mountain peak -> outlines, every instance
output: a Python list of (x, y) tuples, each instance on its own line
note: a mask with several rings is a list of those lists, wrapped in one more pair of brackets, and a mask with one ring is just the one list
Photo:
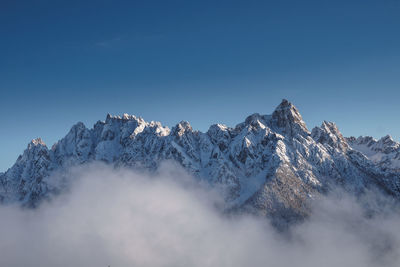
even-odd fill
[(175, 135), (183, 136), (186, 132), (192, 132), (193, 130), (189, 122), (185, 121), (180, 121), (176, 126), (172, 128), (172, 133)]
[(279, 105), (288, 106), (293, 106), (294, 108), (294, 105), (286, 99), (282, 99), (281, 104)]
[(321, 125), (321, 128), (323, 128), (330, 132), (336, 133), (334, 134), (340, 133), (337, 126), (334, 122), (331, 122), (324, 120)]
[(286, 111), (292, 113), (292, 112), (301, 117), (301, 116), (298, 111), (296, 107), (290, 102), (286, 99), (282, 99), (281, 103), (278, 105), (274, 112), (274, 113), (282, 111)]
[(309, 132), (304, 121), (303, 120), (301, 115), (296, 107), (292, 103), (285, 99), (284, 98), (275, 110), (272, 115), (272, 119), (278, 127), (283, 128), (285, 132), (293, 136), (297, 133), (302, 135), (309, 134)]
[[(234, 128), (219, 124), (212, 125), (207, 133), (193, 130), (188, 122), (182, 121), (170, 130), (156, 122), (144, 122), (141, 118), (125, 114), (121, 116), (107, 115), (106, 121), (97, 122), (92, 129), (86, 128), (83, 123), (77, 123), (64, 138), (58, 141), (50, 151), (40, 138), (34, 139), (12, 167), (0, 177), (0, 203), (18, 201), (34, 207), (42, 200), (55, 195), (68, 185), (68, 181), (64, 180), (70, 167), (97, 161), (102, 161), (116, 167), (136, 168), (142, 170), (156, 171), (164, 161), (173, 161), (204, 182), (219, 189), (228, 207), (237, 207), (242, 210), (251, 210), (263, 215), (273, 216), (277, 215), (279, 219), (287, 220), (308, 214), (308, 199), (313, 199), (330, 188), (330, 183), (335, 183), (356, 194), (375, 184), (389, 194), (400, 198), (400, 142), (392, 145), (390, 136), (379, 143), (375, 140), (366, 146), (355, 143), (347, 143), (335, 124), (325, 121), (310, 133), (296, 107), (285, 98), (271, 115), (262, 115), (255, 113)], [(55, 172), (63, 179), (48, 178)]]
[[(137, 120), (138, 118), (134, 115), (130, 115), (126, 113), (124, 113), (122, 117), (123, 120)], [(141, 119), (140, 117), (139, 119)]]
[(385, 136), (380, 139), (381, 142), (385, 143), (390, 142), (394, 142), (394, 140), (391, 136), (391, 134), (390, 136), (389, 134)]
[(39, 137), (39, 138), (34, 139), (30, 142), (29, 146), (37, 146), (41, 145), (42, 146), (46, 146), (46, 145), (43, 140)]
[(345, 150), (349, 147), (346, 140), (341, 133), (335, 123), (326, 121), (322, 122), (321, 127), (316, 127), (312, 130), (311, 137), (316, 141), (323, 144), (328, 144), (329, 146), (343, 150)]
[(108, 113), (106, 117), (105, 123), (109, 123), (117, 121), (124, 123), (125, 122), (131, 121), (135, 121), (138, 123), (145, 123), (144, 119), (142, 117), (133, 115), (128, 115), (130, 114), (124, 113), (122, 116), (118, 115), (112, 115)]

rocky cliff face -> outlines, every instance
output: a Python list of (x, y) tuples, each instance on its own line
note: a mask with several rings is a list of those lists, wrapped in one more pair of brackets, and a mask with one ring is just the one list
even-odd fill
[(193, 130), (188, 122), (182, 122), (171, 129), (164, 127), (158, 122), (147, 122), (140, 118), (125, 114), (122, 117), (107, 115), (106, 120), (97, 122), (92, 129), (87, 129), (83, 123), (76, 123), (65, 137), (48, 149), (41, 139), (35, 139), (7, 172), (0, 174), (0, 198), (3, 203), (20, 202), (24, 205), (35, 206), (42, 200), (63, 189), (59, 183), (51, 180), (51, 174), (56, 171), (61, 173), (69, 167), (95, 161), (101, 161), (118, 166), (155, 170), (163, 160), (174, 160), (190, 173), (220, 189), (226, 200), (227, 206), (236, 209), (245, 209), (256, 213), (286, 220), (305, 217), (308, 213), (308, 201), (338, 185), (354, 195), (362, 194), (365, 190), (374, 187), (396, 198), (400, 198), (400, 145), (389, 137), (385, 137), (378, 141), (368, 137), (352, 138), (344, 138), (334, 123), (324, 122), (310, 132), (296, 107), (285, 99), (271, 115), (254, 114), (233, 128), (220, 124), (212, 125), (206, 133)]

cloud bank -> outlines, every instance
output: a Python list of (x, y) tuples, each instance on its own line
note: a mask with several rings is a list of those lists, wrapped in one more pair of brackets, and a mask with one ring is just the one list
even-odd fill
[(400, 218), (391, 212), (367, 218), (362, 208), (352, 198), (344, 196), (326, 198), (316, 201), (313, 214), (309, 220), (291, 229), (290, 234), (277, 233), (265, 219), (255, 218), (249, 215), (227, 216), (220, 212), (222, 201), (215, 192), (199, 184), (177, 167), (165, 166), (155, 175), (139, 173), (124, 169), (116, 170), (106, 166), (95, 164), (76, 169), (69, 174), (75, 178), (69, 192), (59, 196), (49, 203), (45, 203), (35, 210), (22, 210), (18, 207), (0, 206), (0, 266), (17, 267), (55, 267), (86, 266), (90, 267), (161, 266), (301, 266), (313, 267), (320, 266), (400, 266)]

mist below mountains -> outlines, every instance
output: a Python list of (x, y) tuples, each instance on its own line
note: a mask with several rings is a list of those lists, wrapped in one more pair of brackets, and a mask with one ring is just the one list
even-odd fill
[[(393, 201), (383, 196), (379, 198), (374, 194), (361, 200), (339, 190), (314, 201), (311, 214), (307, 219), (284, 232), (277, 231), (268, 219), (246, 213), (234, 214), (223, 213), (224, 201), (219, 192), (190, 175), (175, 164), (163, 164), (156, 173), (135, 172), (125, 168), (116, 169), (104, 164), (95, 163), (74, 168), (69, 173), (71, 183), (67, 189), (49, 201), (45, 201), (37, 209), (28, 209), (13, 205), (0, 205), (0, 237), (0, 266), (36, 266), (47, 267), (86, 266), (90, 267), (101, 266), (263, 266), (356, 266), (398, 266), (400, 254), (400, 219)], [(381, 205), (380, 214), (367, 214), (364, 206)]]

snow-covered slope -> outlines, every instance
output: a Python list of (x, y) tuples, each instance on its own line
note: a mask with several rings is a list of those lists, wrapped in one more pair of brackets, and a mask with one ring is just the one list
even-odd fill
[(377, 140), (369, 136), (361, 136), (357, 138), (353, 137), (347, 138), (348, 144), (355, 150), (359, 151), (365, 155), (372, 161), (384, 169), (388, 169), (394, 171), (400, 172), (400, 143), (394, 141), (391, 136), (387, 135), (379, 140)]
[(326, 122), (310, 132), (296, 107), (284, 99), (271, 115), (252, 114), (234, 128), (219, 124), (212, 125), (206, 133), (193, 130), (188, 122), (181, 122), (171, 129), (163, 126), (158, 122), (147, 122), (140, 118), (125, 114), (122, 117), (107, 115), (106, 120), (97, 122), (92, 129), (87, 129), (83, 123), (76, 123), (65, 137), (48, 149), (41, 139), (33, 140), (14, 165), (5, 173), (0, 175), (0, 197), (3, 203), (20, 201), (23, 205), (34, 206), (42, 199), (49, 197), (63, 188), (58, 181), (53, 181), (50, 174), (56, 171), (61, 173), (72, 166), (94, 161), (101, 161), (118, 166), (155, 170), (163, 160), (174, 160), (189, 172), (219, 188), (224, 196), (228, 206), (238, 209), (246, 209), (259, 214), (287, 219), (302, 217), (308, 214), (308, 201), (316, 196), (329, 190), (332, 185), (339, 185), (353, 194), (359, 194), (371, 187), (377, 187), (383, 191), (398, 198), (400, 194), (400, 173), (397, 164), (399, 157), (399, 145), (389, 140), (372, 141), (365, 144), (364, 139), (344, 138), (334, 123)]

